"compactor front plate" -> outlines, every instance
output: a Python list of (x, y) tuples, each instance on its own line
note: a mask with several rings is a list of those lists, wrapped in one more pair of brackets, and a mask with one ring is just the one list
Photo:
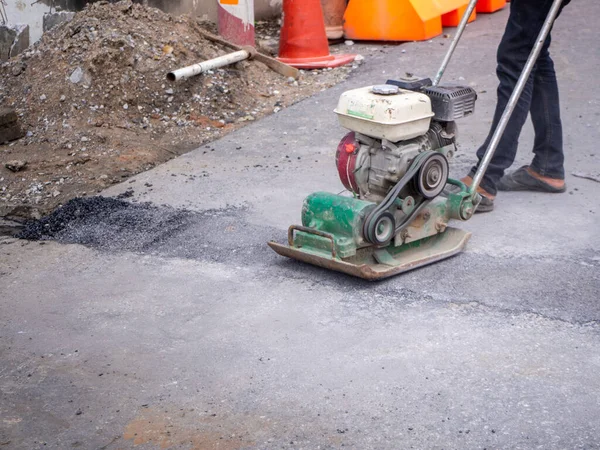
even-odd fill
[(472, 233), (457, 228), (449, 227), (443, 232), (427, 238), (397, 247), (391, 245), (385, 248), (370, 247), (359, 249), (356, 255), (348, 258), (340, 258), (323, 249), (308, 247), (296, 247), (292, 241), (287, 246), (272, 241), (267, 244), (280, 255), (368, 280), (379, 280), (439, 261), (455, 255), (463, 251)]

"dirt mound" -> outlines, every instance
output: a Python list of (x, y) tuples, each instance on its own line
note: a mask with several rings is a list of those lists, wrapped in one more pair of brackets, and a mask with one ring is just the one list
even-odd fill
[(232, 51), (207, 40), (200, 32), (206, 24), (187, 16), (174, 17), (157, 9), (145, 7), (127, 0), (112, 4), (105, 2), (94, 3), (75, 15), (74, 19), (51, 30), (30, 51), (0, 66), (0, 106), (15, 107), (27, 136), (19, 141), (0, 147), (0, 163), (17, 159), (27, 162), (27, 169), (16, 174), (0, 167), (0, 216), (13, 215), (39, 216), (75, 196), (88, 195), (216, 138), (246, 123), (271, 113), (336, 83), (345, 78), (351, 69), (345, 68), (308, 74), (296, 82), (284, 78), (257, 61), (242, 62), (174, 85), (165, 80), (169, 71)]

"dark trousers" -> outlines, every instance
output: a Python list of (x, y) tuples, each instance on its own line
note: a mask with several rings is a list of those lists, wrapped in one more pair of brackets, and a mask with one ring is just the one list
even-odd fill
[[(515, 160), (519, 137), (529, 113), (536, 133), (533, 149), (534, 157), (530, 167), (539, 174), (558, 179), (564, 179), (564, 166), (563, 141), (558, 88), (554, 65), (549, 52), (551, 37), (548, 36), (534, 68), (481, 183), (481, 187), (491, 194), (497, 194), (496, 184)], [(511, 0), (508, 22), (497, 53), (497, 75), (500, 83), (497, 92), (497, 103), (493, 121), (489, 135), (477, 152), (477, 157), (481, 161), (504, 110), (552, 5), (553, 0)], [(472, 167), (471, 176), (475, 173), (476, 167)], [(563, 1), (563, 7), (570, 1)]]

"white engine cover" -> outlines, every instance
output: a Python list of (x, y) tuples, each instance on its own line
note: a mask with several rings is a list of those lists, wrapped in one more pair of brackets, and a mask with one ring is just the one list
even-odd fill
[(348, 91), (342, 94), (335, 110), (340, 123), (345, 128), (378, 139), (386, 139), (392, 142), (396, 142), (411, 139), (423, 135), (428, 131), (433, 113), (430, 100), (427, 95), (412, 91), (398, 89), (397, 93), (382, 95), (373, 92), (373, 85)]

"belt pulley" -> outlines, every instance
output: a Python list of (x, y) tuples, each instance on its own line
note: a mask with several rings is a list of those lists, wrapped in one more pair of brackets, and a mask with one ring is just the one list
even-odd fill
[[(446, 157), (441, 153), (433, 151), (425, 151), (416, 156), (405, 174), (388, 193), (384, 199), (369, 213), (364, 222), (363, 229), (363, 235), (366, 241), (377, 246), (386, 246), (396, 234), (406, 227), (430, 200), (434, 198), (442, 192), (446, 184), (449, 172), (449, 166)], [(417, 191), (420, 197), (415, 199), (415, 206), (411, 213), (404, 218), (401, 223), (396, 224), (394, 215), (390, 212), (390, 208), (394, 203), (405, 186), (413, 180)]]

